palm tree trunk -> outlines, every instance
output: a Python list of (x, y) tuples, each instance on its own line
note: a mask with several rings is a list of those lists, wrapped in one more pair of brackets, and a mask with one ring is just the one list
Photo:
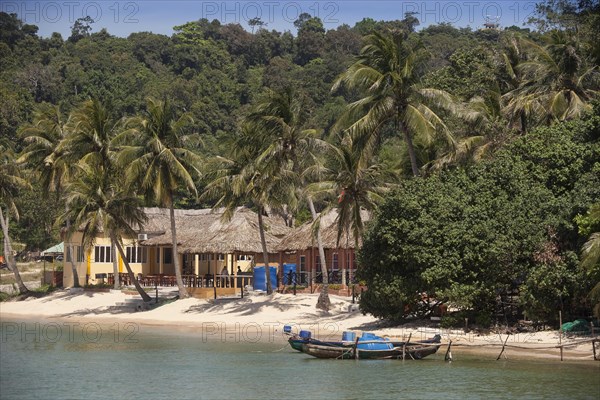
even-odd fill
[[(71, 264), (73, 279), (73, 287), (76, 288), (80, 287), (78, 274), (74, 259), (71, 253)], [(70, 230), (70, 220), (67, 216), (66, 223), (66, 227), (68, 233)], [(64, 256), (65, 256), (64, 261), (66, 264), (66, 250)], [(69, 206), (65, 205), (65, 208), (68, 212), (68, 207)], [(66, 249), (66, 242), (65, 244), (65, 251)]]
[(416, 158), (416, 155), (411, 135), (403, 124), (401, 122), (401, 126), (404, 138), (407, 145), (407, 148), (409, 155), (413, 176), (419, 176), (419, 171)]
[(111, 237), (111, 252), (113, 256), (113, 261), (112, 259), (113, 267), (114, 285), (114, 289), (117, 290), (121, 287), (120, 282), (118, 265), (115, 242), (114, 242)]
[(129, 275), (130, 279), (133, 283), (136, 289), (142, 298), (144, 302), (150, 302), (152, 299), (144, 290), (140, 285), (133, 272), (130, 267), (129, 263), (120, 243), (113, 234), (110, 234), (111, 240), (116, 246), (120, 254), (127, 271)]
[(259, 232), (260, 234), (261, 244), (263, 252), (263, 259), (265, 263), (266, 284), (267, 288), (267, 294), (272, 294), (273, 290), (271, 281), (270, 276), (270, 272), (268, 258), (268, 253), (264, 231), (264, 226), (262, 212), (263, 214), (264, 208), (259, 206), (258, 215)]
[(177, 284), (179, 292), (179, 298), (185, 298), (190, 297), (183, 283), (181, 267), (179, 261), (177, 244), (176, 227), (175, 220), (174, 207), (172, 198), (171, 197), (170, 208), (170, 213), (171, 231), (172, 237), (173, 259), (174, 266)]
[(13, 273), (15, 277), (15, 280), (18, 286), (20, 294), (25, 294), (29, 292), (29, 291), (23, 282), (17, 267), (16, 262), (14, 258), (11, 244), (8, 229), (8, 221), (4, 219), (2, 209), (0, 206), (0, 221), (5, 241), (5, 245), (4, 250), (6, 261), (8, 267)]
[(522, 110), (520, 113), (520, 126), (522, 135), (527, 133), (527, 120), (526, 113)]
[[(331, 303), (328, 293), (328, 272), (327, 270), (325, 254), (322, 242), (320, 224), (317, 229), (316, 236), (317, 241), (322, 273), (322, 286), (316, 307), (323, 310), (327, 311), (330, 309)], [(307, 200), (312, 217), (314, 223), (318, 217), (315, 209), (313, 201), (311, 196), (307, 196)]]

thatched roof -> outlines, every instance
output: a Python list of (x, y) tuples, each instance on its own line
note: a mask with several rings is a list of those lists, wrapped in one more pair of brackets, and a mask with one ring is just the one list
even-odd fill
[[(179, 253), (231, 253), (235, 252), (262, 253), (258, 224), (258, 217), (256, 213), (244, 207), (240, 207), (235, 212), (230, 221), (222, 221), (223, 210), (213, 211), (209, 209), (203, 210), (175, 210), (175, 216)], [(145, 246), (163, 245), (168, 246), (172, 244), (170, 226), (169, 209), (145, 209), (149, 221), (141, 232), (148, 232), (149, 239), (139, 243)], [(290, 230), (280, 218), (264, 217), (266, 242), (269, 252), (274, 253), (277, 245)]]
[[(353, 232), (343, 233), (340, 239), (339, 246), (337, 245), (338, 231), (337, 223), (338, 215), (337, 210), (332, 210), (321, 217), (320, 225), (321, 229), (321, 235), (323, 243), (323, 247), (329, 249), (340, 248), (351, 249), (355, 247), (355, 241)], [(309, 221), (295, 229), (283, 238), (277, 247), (278, 251), (290, 251), (305, 250), (310, 248), (317, 247), (316, 239), (314, 236), (313, 222)], [(368, 221), (370, 217), (367, 211), (362, 210), (361, 215), (364, 221)]]

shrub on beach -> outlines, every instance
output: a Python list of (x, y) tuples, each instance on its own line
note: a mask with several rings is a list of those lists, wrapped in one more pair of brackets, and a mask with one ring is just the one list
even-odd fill
[(564, 315), (585, 311), (585, 299), (593, 283), (579, 266), (578, 255), (585, 239), (578, 232), (575, 216), (586, 212), (589, 206), (600, 197), (600, 115), (586, 119), (543, 128), (518, 139), (495, 154), (493, 159), (474, 166), (447, 171), (433, 176), (408, 180), (384, 201), (365, 236), (363, 248), (359, 255), (359, 279), (364, 279), (370, 289), (360, 298), (361, 309), (378, 317), (398, 320), (429, 313), (436, 302), (446, 302), (460, 310), (472, 310), (476, 313), (494, 315), (516, 298), (529, 317), (551, 321), (557, 317), (560, 308)]

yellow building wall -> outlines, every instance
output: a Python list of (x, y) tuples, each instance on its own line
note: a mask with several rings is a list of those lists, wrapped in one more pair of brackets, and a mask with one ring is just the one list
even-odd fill
[[(113, 272), (113, 262), (95, 262), (95, 252), (94, 247), (88, 249), (84, 249), (84, 260), (80, 262), (76, 262), (76, 253), (74, 257), (79, 283), (82, 286), (86, 284), (96, 284), (101, 282), (100, 278), (96, 281), (95, 276), (102, 273), (108, 274)], [(145, 275), (150, 273), (150, 262), (153, 260), (150, 255), (150, 251), (148, 251), (147, 263), (129, 263), (134, 275), (141, 274)], [(72, 287), (74, 283), (72, 267), (72, 263), (66, 261), (66, 249), (65, 256), (63, 276), (63, 283), (64, 287)], [(82, 233), (77, 231), (65, 241), (65, 246), (81, 246)], [(111, 244), (110, 239), (104, 236), (96, 237), (94, 246), (110, 246)], [(119, 272), (127, 272), (120, 254), (116, 249)], [(127, 246), (136, 246), (136, 239), (127, 238), (123, 240), (123, 251)]]

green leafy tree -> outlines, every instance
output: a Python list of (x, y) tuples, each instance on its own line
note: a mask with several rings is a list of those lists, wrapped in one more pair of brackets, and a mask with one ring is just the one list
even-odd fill
[(598, 318), (600, 315), (600, 204), (596, 204), (591, 207), (585, 216), (577, 218), (577, 222), (580, 227), (579, 232), (588, 238), (582, 247), (581, 258), (581, 265), (591, 279), (597, 282), (588, 294), (594, 305), (594, 313)]
[(429, 312), (435, 301), (446, 302), (473, 315), (474, 321), (488, 321), (512, 292), (519, 290), (521, 304), (528, 317), (550, 321), (556, 318), (556, 310), (562, 308), (564, 316), (575, 312), (589, 291), (590, 282), (579, 269), (574, 250), (581, 246), (572, 218), (600, 195), (597, 158), (599, 149), (594, 137), (599, 121), (596, 116), (588, 120), (562, 124), (532, 132), (499, 151), (492, 160), (468, 168), (448, 171), (422, 179), (404, 181), (400, 190), (387, 197), (366, 234), (360, 256), (360, 278), (366, 280), (369, 288), (361, 299), (362, 310), (380, 317), (399, 320)]
[(87, 17), (82, 17), (77, 19), (74, 24), (71, 28), (71, 36), (67, 39), (71, 42), (75, 43), (84, 38), (89, 37), (92, 29), (91, 25), (95, 22), (90, 16), (85, 16)]

